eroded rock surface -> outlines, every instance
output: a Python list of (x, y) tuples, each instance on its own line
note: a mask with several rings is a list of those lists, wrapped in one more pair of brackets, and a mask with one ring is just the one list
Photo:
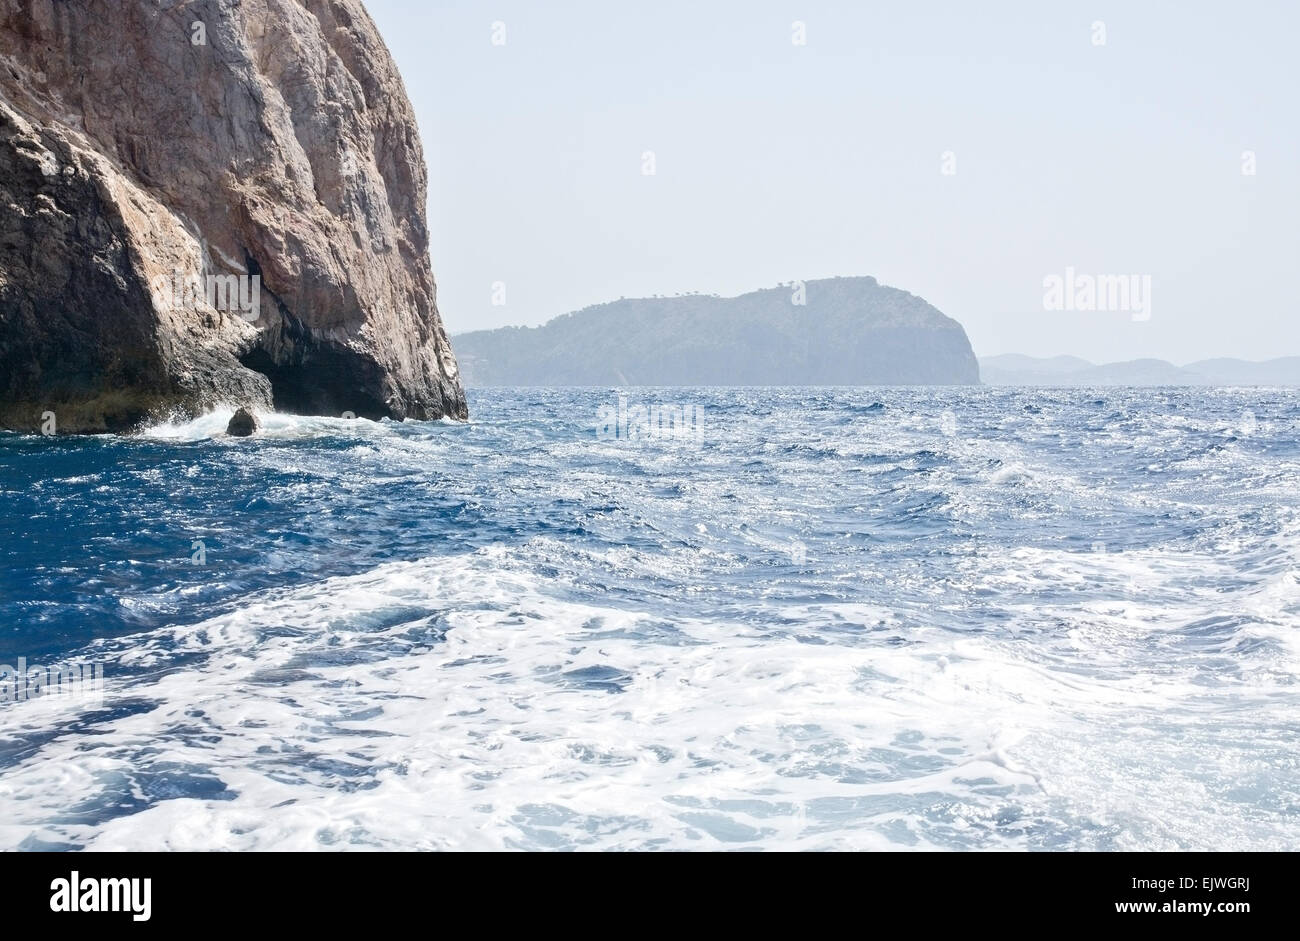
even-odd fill
[(147, 0), (0, 0), (0, 426), (29, 430), (53, 412), (59, 432), (127, 430), (151, 415), (192, 414), (224, 402), (312, 414), (431, 418), (467, 415), (457, 365), (438, 313), (428, 251), (425, 166), (412, 110), (391, 57), (359, 0), (199, 0), (179, 5)]

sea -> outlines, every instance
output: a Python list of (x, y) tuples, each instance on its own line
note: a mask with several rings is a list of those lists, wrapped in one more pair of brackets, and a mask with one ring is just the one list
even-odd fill
[(1291, 850), (1300, 842), (1300, 390), (957, 388), (583, 388), (470, 390), (470, 421), (401, 422), (268, 414), (255, 438), (225, 437), (231, 408), (117, 437), (0, 436), (0, 848), (24, 850)]

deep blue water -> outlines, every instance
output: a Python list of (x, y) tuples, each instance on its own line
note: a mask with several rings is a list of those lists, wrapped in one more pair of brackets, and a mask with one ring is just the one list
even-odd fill
[(1294, 390), (965, 389), (628, 389), (629, 405), (699, 406), (700, 434), (612, 440), (597, 431), (618, 390), (480, 390), (471, 393), (471, 423), (388, 423), (274, 416), (256, 439), (225, 439), (222, 414), (124, 439), (0, 436), (0, 664), (102, 664), (105, 691), (0, 702), (0, 847), (303, 847), (1294, 848), (1300, 833), (1297, 549), (1300, 545), (1300, 396)]

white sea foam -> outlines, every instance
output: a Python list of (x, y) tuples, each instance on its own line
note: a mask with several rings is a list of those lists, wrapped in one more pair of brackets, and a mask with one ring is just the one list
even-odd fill
[[(265, 572), (308, 573), (325, 564), (380, 542), (385, 553), (341, 570), (360, 573), (236, 595), (146, 573), (117, 582), (120, 610), (162, 629), (100, 640), (77, 654), (106, 662), (103, 710), (51, 699), (0, 707), (8, 760), (0, 777), (0, 847), (179, 848), (849, 848), (1288, 849), (1300, 841), (1300, 781), (1293, 775), (1300, 666), (1300, 515), (1294, 497), (1300, 466), (1278, 416), (1255, 400), (1257, 437), (1241, 442), (1224, 432), (1243, 405), (1199, 398), (1170, 418), (1137, 394), (1035, 395), (1033, 413), (1011, 393), (969, 392), (979, 407), (916, 392), (914, 409), (883, 393), (810, 395), (822, 418), (807, 417), (809, 393), (723, 392), (706, 410), (706, 441), (633, 447), (598, 440), (574, 415), (577, 393), (530, 393), (471, 427), (265, 415), (264, 447), (240, 448), (222, 438), (229, 411), (145, 432), (153, 440), (210, 445), (164, 450), (162, 460), (33, 483), (49, 501), (180, 492), (223, 502), (211, 555), (244, 549)], [(237, 531), (267, 518), (278, 532), (263, 542)], [(952, 436), (937, 426), (943, 408), (959, 413)], [(221, 576), (238, 581), (251, 565), (240, 561)]]
[[(276, 412), (258, 412), (257, 417), (260, 423), (259, 437), (277, 439), (318, 437), (328, 435), (364, 436), (382, 433), (387, 422), (376, 422), (361, 418), (339, 418), (316, 416), (305, 416)], [(190, 442), (225, 437), (227, 427), (236, 410), (236, 406), (226, 406), (213, 409), (191, 419), (166, 420), (148, 425), (139, 432), (142, 438), (175, 442)]]
[[(770, 610), (772, 622), (801, 625), (793, 631), (722, 621), (666, 620), (651, 613), (558, 601), (511, 549), (497, 546), (469, 555), (386, 565), (365, 574), (253, 597), (237, 611), (194, 625), (98, 645), (110, 665), (106, 707), (135, 711), (97, 723), (92, 746), (69, 730), (44, 743), (0, 782), (0, 845), (74, 842), (95, 849), (303, 848), (722, 847), (815, 848), (1085, 846), (1196, 848), (1285, 847), (1300, 837), (1300, 823), (1285, 811), (1220, 814), (1225, 792), (1268, 771), (1292, 698), (1298, 651), (1281, 645), (1253, 664), (1257, 674), (1214, 690), (1199, 684), (1196, 669), (1128, 668), (1150, 643), (1175, 644), (1182, 612), (1132, 601), (1021, 608), (1025, 627), (1059, 619), (1060, 633), (962, 635), (894, 611), (859, 605), (813, 604)], [(1163, 566), (1204, 566), (1208, 559), (1134, 561), (1115, 554), (1026, 552), (1013, 559), (974, 558), (966, 577), (1008, 593), (1085, 568), (1094, 576), (1123, 580)], [(1296, 606), (1295, 581), (1279, 578), (1246, 596), (1241, 631), (1275, 637), (1260, 615)], [(52, 701), (0, 712), (10, 734), (76, 719), (75, 705)], [(858, 641), (839, 645), (806, 643), (819, 630), (855, 631)], [(208, 798), (167, 796), (171, 779), (203, 792)], [(114, 811), (109, 796), (119, 792), (135, 812)], [(99, 808), (80, 821), (77, 806)]]

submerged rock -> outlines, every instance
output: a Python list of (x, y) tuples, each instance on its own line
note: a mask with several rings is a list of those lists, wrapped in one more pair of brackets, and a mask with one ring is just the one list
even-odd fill
[(260, 423), (254, 414), (248, 408), (240, 407), (234, 414), (227, 426), (226, 433), (231, 436), (242, 437), (252, 436), (260, 427)]
[(359, 0), (205, 0), (160, 6), (155, 0), (119, 0), (110, 14), (91, 0), (0, 0), (0, 427), (34, 429), (52, 412), (60, 432), (127, 430), (153, 414), (195, 414), (232, 398), (260, 409), (397, 418), (466, 417), (466, 406), (456, 363), (437, 310), (428, 252), (426, 172), (414, 115), (393, 62)]

